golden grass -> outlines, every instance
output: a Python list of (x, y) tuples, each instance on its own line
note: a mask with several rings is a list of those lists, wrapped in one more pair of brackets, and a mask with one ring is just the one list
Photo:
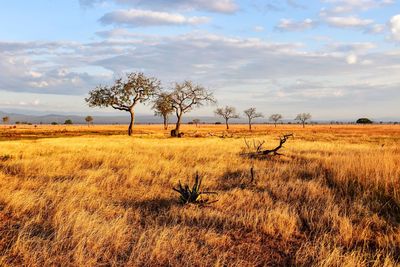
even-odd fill
[[(400, 126), (309, 126), (304, 129), (296, 125), (271, 126), (258, 124), (250, 134), (244, 125), (234, 125), (229, 133), (224, 132), (223, 126), (205, 125), (199, 127), (185, 126), (186, 137), (181, 139), (168, 138), (168, 132), (160, 130), (160, 125), (138, 125), (134, 137), (125, 136), (125, 126), (78, 126), (19, 126), (15, 129), (0, 128), (0, 140), (0, 151), (0, 266), (122, 266), (263, 266), (270, 265), (369, 266), (393, 266), (400, 263)], [(203, 179), (203, 188), (218, 192), (218, 201), (207, 207), (178, 205), (178, 195), (171, 189), (180, 181), (191, 182), (197, 170)], [(279, 134), (293, 132), (295, 136), (285, 144), (284, 156), (263, 160), (243, 158), (239, 154), (244, 144), (243, 137), (266, 140), (266, 148), (275, 147)], [(256, 171), (255, 185), (248, 185), (252, 165)]]

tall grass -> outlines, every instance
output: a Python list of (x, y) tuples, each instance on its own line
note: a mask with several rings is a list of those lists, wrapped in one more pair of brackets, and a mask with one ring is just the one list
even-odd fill
[[(184, 127), (191, 137), (180, 139), (166, 138), (167, 133), (157, 129), (161, 126), (139, 126), (141, 134), (131, 138), (121, 135), (101, 135), (106, 131), (112, 131), (111, 127), (101, 126), (88, 136), (39, 139), (24, 139), (0, 142), (0, 155), (8, 155), (0, 164), (0, 265), (121, 266), (227, 266), (307, 265), (336, 266), (340, 265), (355, 266), (379, 265), (392, 266), (400, 263), (400, 150), (398, 146), (400, 129), (394, 126), (368, 127), (346, 126), (337, 127), (317, 126), (302, 129), (298, 126), (278, 126), (276, 130), (271, 126), (256, 126), (251, 138), (264, 139), (266, 148), (275, 146), (280, 132), (294, 132), (295, 138), (288, 141), (282, 151), (285, 155), (267, 160), (249, 159), (240, 156), (244, 136), (250, 136), (243, 126), (232, 126), (233, 138), (222, 138), (222, 126)], [(204, 179), (202, 187), (218, 193), (218, 202), (206, 207), (180, 205), (173, 188), (178, 182), (189, 183), (197, 170)], [(254, 167), (256, 178), (252, 187), (241, 187), (242, 182), (250, 179), (249, 167)], [(51, 132), (50, 127), (41, 126), (44, 132)], [(69, 128), (79, 134), (79, 128)]]

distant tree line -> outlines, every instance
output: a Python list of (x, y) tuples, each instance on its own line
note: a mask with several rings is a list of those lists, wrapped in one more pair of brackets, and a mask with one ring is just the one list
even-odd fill
[[(182, 134), (180, 131), (183, 116), (193, 110), (206, 104), (212, 104), (216, 103), (213, 93), (204, 87), (189, 81), (178, 82), (174, 84), (172, 89), (168, 90), (163, 89), (160, 82), (157, 78), (145, 76), (142, 72), (128, 73), (125, 77), (115, 80), (114, 85), (108, 86), (99, 85), (89, 92), (89, 96), (85, 100), (90, 107), (111, 107), (117, 110), (129, 112), (130, 116), (130, 123), (128, 129), (128, 135), (132, 134), (135, 117), (135, 108), (140, 103), (144, 103), (151, 102), (155, 115), (163, 118), (164, 129), (168, 129), (168, 122), (171, 115), (176, 115), (176, 120), (175, 127), (171, 132), (171, 136), (179, 138)], [(239, 114), (233, 106), (226, 106), (218, 108), (214, 111), (215, 115), (224, 118), (226, 129), (229, 130), (229, 120), (240, 118)], [(255, 119), (264, 117), (263, 113), (257, 112), (256, 107), (251, 107), (243, 111), (243, 114), (247, 120), (249, 129), (252, 130), (252, 124)], [(300, 113), (294, 118), (304, 126), (313, 118), (310, 113)], [(273, 114), (268, 118), (276, 127), (278, 122), (284, 118), (281, 114)], [(85, 119), (89, 126), (93, 121), (93, 117), (89, 116)], [(200, 120), (196, 119), (189, 123), (199, 126)], [(357, 123), (370, 123), (364, 118), (357, 121)]]

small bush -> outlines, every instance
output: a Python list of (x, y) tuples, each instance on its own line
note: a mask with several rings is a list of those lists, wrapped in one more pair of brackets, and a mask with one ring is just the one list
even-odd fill
[(188, 184), (187, 184), (183, 186), (179, 180), (179, 184), (177, 188), (172, 189), (180, 194), (179, 200), (181, 204), (209, 204), (217, 201), (214, 201), (210, 202), (209, 199), (201, 199), (201, 195), (208, 194), (217, 194), (214, 192), (204, 192), (200, 191), (202, 180), (197, 173), (195, 178), (195, 182), (192, 187), (191, 189)]
[(361, 118), (357, 120), (356, 123), (359, 124), (371, 124), (373, 123), (370, 119), (366, 118)]

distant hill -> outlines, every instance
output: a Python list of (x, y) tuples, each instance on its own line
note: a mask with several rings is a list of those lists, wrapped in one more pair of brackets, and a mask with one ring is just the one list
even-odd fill
[[(13, 124), (16, 122), (26, 122), (34, 124), (48, 124), (55, 122), (62, 125), (68, 118), (75, 124), (86, 124), (85, 119), (86, 116), (72, 115), (49, 114), (43, 115), (29, 115), (12, 112), (6, 112), (0, 111), (0, 118), (6, 116), (10, 117), (10, 123)], [(101, 116), (91, 115), (94, 119), (94, 124), (128, 124), (130, 118), (128, 114), (123, 114), (120, 116)], [(144, 115), (138, 114), (135, 118), (135, 123), (140, 124), (151, 124), (162, 123), (162, 118), (150, 115)], [(224, 120), (218, 117), (210, 116), (183, 116), (183, 123), (191, 122), (194, 118), (202, 120), (200, 122), (211, 123), (219, 122), (224, 123)], [(400, 121), (400, 118), (388, 117), (383, 118), (372, 118), (374, 123), (385, 122), (391, 122)], [(248, 123), (244, 117), (240, 119), (233, 119), (229, 122), (232, 124), (237, 123)], [(255, 121), (255, 123), (262, 123), (269, 122), (267, 117)], [(319, 123), (330, 123), (334, 120), (313, 120)], [(356, 119), (352, 120), (337, 120), (344, 123), (354, 123)], [(290, 119), (283, 119), (282, 121), (286, 123), (288, 122), (297, 123)], [(170, 123), (175, 122), (175, 117), (171, 115)]]
[[(26, 122), (34, 124), (49, 124), (55, 122), (59, 124), (64, 124), (65, 120), (70, 119), (75, 124), (86, 124), (85, 117), (87, 116), (69, 115), (50, 114), (46, 115), (29, 115), (14, 113), (8, 113), (0, 111), (0, 117), (8, 116), (10, 119), (10, 123), (13, 124), (16, 122)], [(126, 114), (126, 116), (92, 116), (94, 119), (94, 124), (128, 124), (130, 119), (129, 114)], [(162, 118), (150, 115), (140, 115), (140, 114), (135, 117), (135, 123), (144, 124), (149, 124), (162, 123)], [(210, 123), (214, 123), (221, 120), (215, 117), (192, 117), (188, 116), (183, 118), (183, 122), (186, 123), (191, 121), (195, 118), (199, 119), (203, 122)], [(175, 121), (175, 117), (171, 117), (171, 122)]]

